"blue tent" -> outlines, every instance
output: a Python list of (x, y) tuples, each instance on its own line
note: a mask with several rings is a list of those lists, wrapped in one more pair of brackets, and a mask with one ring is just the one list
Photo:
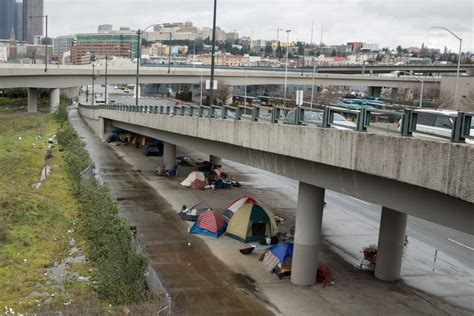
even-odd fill
[(292, 257), (293, 253), (294, 244), (290, 242), (286, 242), (282, 243), (276, 244), (267, 249), (270, 251), (282, 262), (286, 259), (285, 258), (289, 256)]
[(203, 229), (198, 226), (197, 222), (195, 222), (190, 231), (192, 233), (204, 235), (212, 237), (217, 238), (225, 232), (227, 225), (227, 223), (220, 228), (216, 233)]

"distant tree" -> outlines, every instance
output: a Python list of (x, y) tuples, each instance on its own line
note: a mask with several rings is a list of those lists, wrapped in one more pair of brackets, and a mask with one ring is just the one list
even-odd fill
[(276, 55), (278, 58), (282, 58), (284, 56), (283, 49), (281, 46), (281, 44), (279, 41), (276, 49)]
[(42, 38), (41, 41), (41, 45), (47, 45), (45, 44), (52, 45), (53, 41), (52, 38), (48, 37), (49, 38)]
[(265, 47), (265, 51), (264, 52), (266, 56), (269, 56), (273, 54), (273, 49), (271, 44), (267, 44)]
[(401, 56), (403, 51), (402, 47), (399, 45), (398, 45), (396, 49), (398, 57), (399, 56)]
[(204, 44), (207, 45), (211, 45), (212, 43), (210, 38), (208, 37), (204, 40)]
[(336, 50), (332, 50), (331, 52), (331, 56), (334, 56), (332, 57), (337, 56), (337, 54)]
[(297, 42), (297, 54), (301, 56), (304, 56), (305, 48), (303, 43), (301, 42)]
[(225, 101), (232, 97), (232, 91), (231, 86), (230, 86), (224, 82), (219, 82), (218, 87), (216, 91), (216, 95), (217, 101), (218, 104), (222, 104), (226, 102)]
[[(203, 53), (204, 49), (204, 44), (202, 40), (201, 39), (197, 39), (194, 43), (192, 47), (192, 48), (188, 46), (189, 51), (193, 51), (195, 47), (196, 54), (200, 54)], [(190, 48), (192, 49), (189, 49)]]
[(233, 46), (232, 42), (228, 41), (226, 41), (224, 45), (224, 48), (226, 52), (230, 52), (231, 51)]

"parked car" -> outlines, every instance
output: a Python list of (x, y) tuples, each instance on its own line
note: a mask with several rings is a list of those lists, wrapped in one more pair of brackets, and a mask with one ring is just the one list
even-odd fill
[[(303, 125), (312, 125), (322, 127), (323, 123), (323, 112), (318, 112), (304, 111), (304, 118)], [(356, 129), (356, 124), (347, 120), (345, 117), (337, 113), (334, 113), (334, 123), (333, 127), (339, 129)], [(285, 124), (295, 124), (295, 119), (296, 111), (289, 111), (283, 122)]]
[[(449, 110), (419, 109), (421, 110), (417, 110), (417, 121), (416, 130), (422, 133), (413, 133), (414, 136), (420, 136), (432, 138), (437, 139), (450, 139), (454, 125), (455, 116), (457, 115), (457, 111)], [(471, 123), (470, 136), (474, 136), (474, 119)], [(474, 139), (466, 139), (466, 143), (474, 144)], [(425, 133), (429, 133), (431, 135), (426, 135)]]

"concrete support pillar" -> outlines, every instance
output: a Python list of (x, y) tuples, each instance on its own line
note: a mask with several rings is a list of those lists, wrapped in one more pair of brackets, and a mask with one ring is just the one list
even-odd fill
[(318, 267), (319, 248), (321, 237), (321, 232), (324, 201), (325, 189), (301, 182), (300, 181), (299, 186), (296, 219), (294, 247), (292, 265), (291, 282), (297, 285), (309, 286), (315, 284)]
[(407, 215), (403, 213), (384, 207), (382, 207), (382, 211), (380, 224), (378, 245), (377, 250), (377, 256), (375, 268), (375, 277), (381, 280), (390, 282), (399, 279), (400, 275), (405, 236), (406, 229)]
[(375, 97), (379, 97), (381, 96), (382, 88), (383, 87), (375, 87), (372, 86), (368, 87), (368, 92), (369, 96)]
[(28, 112), (37, 112), (38, 102), (37, 89), (35, 88), (28, 88), (28, 104), (27, 106)]
[(60, 90), (59, 88), (55, 88), (50, 90), (50, 113), (54, 113), (57, 109), (59, 107), (60, 101)]
[(393, 100), (397, 98), (398, 96), (398, 88), (392, 88), (391, 91), (391, 97)]
[(163, 165), (165, 170), (170, 170), (175, 168), (176, 164), (176, 145), (164, 142), (163, 163)]
[(219, 157), (213, 155), (210, 155), (210, 159), (209, 160), (212, 165), (222, 165), (222, 159), (223, 158)]

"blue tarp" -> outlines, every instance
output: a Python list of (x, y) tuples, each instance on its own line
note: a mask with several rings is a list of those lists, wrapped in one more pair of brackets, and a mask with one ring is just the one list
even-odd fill
[(210, 236), (216, 238), (217, 238), (225, 232), (227, 225), (227, 223), (224, 224), (216, 233), (203, 229), (202, 229), (198, 226), (198, 222), (195, 222), (190, 231), (190, 233), (194, 233), (203, 235)]
[(281, 243), (271, 246), (269, 249), (282, 263), (286, 257), (291, 256), (292, 256), (294, 247), (293, 243), (289, 242), (283, 242), (285, 243)]

